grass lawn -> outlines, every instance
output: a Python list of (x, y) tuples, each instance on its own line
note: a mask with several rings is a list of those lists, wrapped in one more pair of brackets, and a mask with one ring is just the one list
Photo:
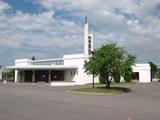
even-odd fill
[(135, 84), (137, 82), (124, 82), (116, 83), (114, 82), (110, 84), (113, 86), (122, 86)]
[[(111, 87), (125, 87), (127, 85), (131, 85), (136, 83), (134, 82), (122, 82), (118, 83), (112, 82), (111, 85)], [(107, 85), (99, 83), (95, 83), (95, 86), (98, 87), (105, 87)], [(92, 84), (89, 84), (90, 87)]]
[(129, 92), (132, 90), (128, 88), (127, 89), (126, 85), (130, 85), (134, 84), (134, 82), (128, 83), (124, 82), (118, 83), (113, 82), (112, 84), (111, 82), (111, 86), (110, 88), (106, 88), (105, 85), (106, 84), (96, 83), (95, 84), (95, 88), (92, 88), (92, 84), (85, 85), (81, 87), (70, 90), (70, 91), (79, 92), (94, 93), (107, 93), (116, 94)]
[(94, 88), (88, 87), (83, 87), (85, 88), (81, 88), (70, 90), (72, 91), (81, 92), (94, 93), (115, 93), (113, 94), (121, 93), (130, 92), (131, 90), (127, 88), (119, 87), (112, 87), (109, 89), (107, 89), (103, 87), (98, 87)]
[(79, 92), (94, 93), (103, 93), (116, 94), (129, 92), (132, 91), (128, 88), (122, 87), (113, 87), (105, 89), (107, 88), (105, 87), (97, 87), (93, 88), (90, 86), (91, 87), (87, 86), (83, 86), (85, 87), (82, 87), (70, 90), (70, 91)]

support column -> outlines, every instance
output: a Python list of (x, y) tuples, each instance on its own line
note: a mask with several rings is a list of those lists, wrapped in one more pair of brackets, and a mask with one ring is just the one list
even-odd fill
[(51, 80), (51, 70), (49, 70), (48, 73), (48, 81), (50, 84)]
[(32, 81), (34, 84), (35, 80), (35, 70), (33, 70), (32, 73)]
[(14, 79), (15, 83), (19, 82), (19, 79), (18, 81), (19, 77), (18, 72), (20, 71), (16, 70), (15, 71), (15, 81)]

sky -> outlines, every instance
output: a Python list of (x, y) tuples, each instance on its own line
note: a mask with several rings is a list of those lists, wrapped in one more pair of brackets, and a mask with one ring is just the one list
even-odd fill
[(34, 56), (39, 59), (42, 58), (49, 58), (62, 57), (63, 54), (79, 53), (83, 53), (83, 31), (84, 17), (87, 16), (88, 18), (90, 32), (94, 33), (94, 48), (98, 48), (102, 45), (112, 43), (117, 43), (118, 46), (123, 47), (130, 53), (137, 56), (136, 63), (146, 63), (151, 61), (160, 66), (160, 0), (0, 0), (0, 65), (6, 66), (14, 64), (14, 60), (20, 58), (31, 58)]

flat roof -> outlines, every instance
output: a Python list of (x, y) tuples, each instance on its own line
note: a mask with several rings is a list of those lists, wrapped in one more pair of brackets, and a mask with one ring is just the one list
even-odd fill
[(69, 65), (49, 65), (51, 66), (43, 65), (31, 65), (27, 66), (9, 66), (5, 69), (14, 70), (65, 70), (78, 69), (78, 67), (77, 66)]

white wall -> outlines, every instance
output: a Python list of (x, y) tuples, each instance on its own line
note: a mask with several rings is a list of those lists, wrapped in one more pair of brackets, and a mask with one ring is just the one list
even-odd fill
[(132, 66), (132, 71), (134, 72), (138, 72), (139, 74), (139, 82), (145, 83), (150, 82), (151, 82), (151, 69), (149, 64), (136, 64)]
[[(84, 61), (88, 59), (87, 58), (84, 54), (75, 54), (73, 55), (65, 55), (64, 58), (64, 65), (74, 65), (78, 66), (78, 75), (72, 76), (71, 75), (71, 71), (67, 71), (65, 75), (67, 81), (68, 80), (76, 81), (77, 84), (81, 84), (92, 83), (92, 75), (88, 75), (85, 73), (84, 66)], [(151, 73), (150, 71), (151, 69), (149, 64), (136, 64), (132, 66), (133, 73), (134, 72), (138, 72), (139, 74), (139, 82), (143, 82), (143, 83), (147, 82), (151, 82)], [(99, 81), (98, 77), (95, 77), (95, 82), (99, 82)]]
[[(72, 54), (68, 55), (64, 55), (63, 60), (64, 58), (64, 65), (78, 66), (77, 67), (79, 68), (77, 69), (73, 69), (63, 70), (65, 71), (64, 73), (64, 77), (65, 81), (75, 81), (77, 85), (78, 84), (83, 84), (92, 83), (92, 75), (88, 75), (85, 73), (84, 64), (86, 59), (87, 61), (87, 58), (85, 54)], [(150, 69), (151, 69), (149, 64), (136, 64), (132, 66), (133, 73), (134, 72), (139, 72), (139, 82), (151, 82), (151, 78)], [(31, 60), (29, 59), (17, 59), (19, 60), (15, 60), (15, 65), (18, 66), (27, 66), (31, 65)], [(17, 69), (15, 72), (15, 82), (19, 81), (20, 78), (19, 77)], [(99, 82), (98, 77), (95, 77), (95, 82)], [(75, 71), (75, 76), (74, 74)], [(71, 73), (72, 71), (72, 75)]]
[(81, 84), (82, 83), (84, 74), (82, 70), (83, 69), (83, 65), (85, 60), (84, 54), (75, 54), (71, 55), (64, 55), (64, 65), (75, 65), (79, 68), (76, 70), (78, 72), (74, 75), (75, 76), (71, 75), (71, 71), (73, 70), (67, 70), (65, 73), (65, 78), (68, 82), (70, 78), (71, 79), (73, 80), (71, 81), (76, 81), (76, 83)]
[(15, 66), (26, 66), (31, 65), (31, 59), (16, 59), (15, 62)]
[[(83, 54), (75, 54), (71, 55), (65, 55), (64, 58), (64, 65), (75, 65), (79, 68), (76, 70), (75, 69), (76, 73), (73, 77), (73, 74), (71, 77), (71, 71), (74, 71), (72, 70), (67, 70), (65, 73), (65, 79), (68, 81), (72, 81), (70, 80), (77, 82), (75, 83), (79, 85), (83, 84), (92, 83), (92, 75), (88, 75), (85, 73), (84, 64), (86, 59), (87, 61), (87, 57)], [(95, 77), (95, 82), (96, 82), (100, 81), (96, 78), (98, 77)]]
[(76, 70), (65, 70), (64, 73), (64, 81), (75, 81), (76, 77), (75, 79), (76, 75), (76, 73), (74, 76), (74, 72), (78, 71)]

